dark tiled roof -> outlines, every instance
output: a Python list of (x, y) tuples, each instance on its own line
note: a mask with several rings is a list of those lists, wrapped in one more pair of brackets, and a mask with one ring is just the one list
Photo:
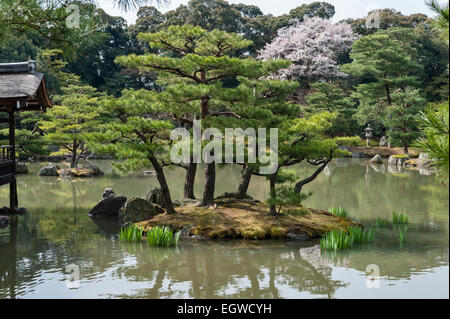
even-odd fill
[(33, 96), (36, 92), (43, 78), (43, 73), (36, 73), (30, 74), (26, 73), (14, 74), (4, 74), (0, 73), (0, 99), (5, 98), (24, 98)]
[(26, 101), (30, 106), (24, 108), (30, 108), (39, 109), (39, 105), (43, 107), (43, 108), (52, 106), (47, 94), (45, 87), (44, 75), (35, 71), (35, 61), (27, 61), (29, 62), (9, 63), (0, 63), (0, 109), (8, 104), (13, 105), (14, 103), (14, 99)]

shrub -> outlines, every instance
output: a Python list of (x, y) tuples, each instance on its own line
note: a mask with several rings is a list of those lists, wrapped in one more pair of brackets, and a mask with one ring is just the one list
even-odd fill
[(283, 185), (279, 187), (278, 186), (276, 191), (277, 195), (276, 198), (271, 197), (267, 200), (268, 204), (273, 205), (278, 208), (277, 210), (277, 214), (280, 214), (283, 207), (290, 206), (301, 206), (302, 202), (308, 198), (313, 194), (311, 193), (301, 193), (299, 194), (295, 192), (294, 188), (287, 186)]

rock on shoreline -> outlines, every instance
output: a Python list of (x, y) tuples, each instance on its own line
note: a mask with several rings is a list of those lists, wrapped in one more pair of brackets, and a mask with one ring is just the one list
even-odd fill
[(87, 177), (100, 176), (104, 174), (97, 165), (89, 163), (80, 168), (68, 168), (62, 169), (58, 164), (49, 163), (49, 164), (41, 168), (38, 174), (40, 176), (50, 176), (73, 177)]
[(408, 155), (393, 155), (389, 157), (388, 161), (388, 165), (393, 166), (405, 166), (406, 162), (410, 159)]
[(150, 204), (147, 200), (140, 198), (134, 198), (127, 200), (124, 206), (120, 209), (119, 214), (119, 220), (121, 225), (126, 225), (130, 223), (134, 223), (143, 221), (151, 219), (155, 216), (164, 212), (164, 211), (160, 206)]
[(110, 195), (103, 198), (98, 204), (93, 207), (89, 213), (89, 216), (94, 217), (118, 217), (121, 208), (126, 204), (127, 198), (123, 196), (118, 197), (114, 195), (110, 194)]
[(51, 163), (49, 163), (49, 164), (41, 168), (38, 174), (40, 176), (59, 176), (59, 175), (58, 171), (61, 169), (59, 165)]

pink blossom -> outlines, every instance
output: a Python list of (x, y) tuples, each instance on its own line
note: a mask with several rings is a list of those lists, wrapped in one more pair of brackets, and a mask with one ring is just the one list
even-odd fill
[(266, 60), (275, 58), (282, 58), (294, 62), (289, 68), (280, 71), (276, 76), (283, 79), (304, 79), (313, 80), (345, 77), (346, 75), (341, 72), (337, 64), (337, 59), (340, 54), (349, 50), (355, 39), (356, 39), (350, 25), (346, 23), (339, 23), (335, 24), (328, 20), (315, 17), (278, 30), (278, 36), (270, 43), (266, 45), (264, 49), (259, 52), (259, 58)]

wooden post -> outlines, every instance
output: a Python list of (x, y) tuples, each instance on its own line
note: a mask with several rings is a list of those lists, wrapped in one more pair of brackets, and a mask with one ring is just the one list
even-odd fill
[(15, 150), (16, 152), (15, 145), (15, 120), (14, 111), (10, 111), (12, 112), (9, 112), (9, 143), (11, 147), (10, 152), (11, 152), (10, 156), (13, 163), (13, 176), (14, 174), (13, 180), (10, 184), (10, 209), (13, 210), (17, 210), (18, 206), (17, 188), (16, 175), (16, 163)]

